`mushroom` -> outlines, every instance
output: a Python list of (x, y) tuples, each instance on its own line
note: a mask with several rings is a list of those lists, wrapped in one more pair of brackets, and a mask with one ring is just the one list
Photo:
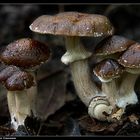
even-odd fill
[(119, 100), (118, 101), (118, 106), (121, 107), (125, 108), (127, 105), (131, 104), (135, 104), (139, 101), (138, 100), (137, 96), (134, 90), (134, 86), (137, 79), (140, 73), (140, 43), (136, 43), (132, 45), (120, 56), (120, 58), (118, 60), (119, 64), (120, 64), (125, 67), (126, 74), (124, 76), (122, 82), (121, 81), (120, 94), (124, 97)]
[[(17, 123), (14, 118), (15, 116), (16, 103), (15, 102), (15, 95), (13, 94), (8, 94), (8, 91), (7, 94), (7, 99), (9, 111), (10, 112), (11, 122), (12, 127), (15, 129), (17, 128)], [(8, 78), (15, 72), (20, 70), (18, 67), (14, 66), (10, 66), (6, 67), (4, 64), (5, 67), (0, 71), (0, 83), (2, 83), (3, 84), (7, 79)]]
[[(116, 108), (118, 107), (117, 104), (118, 99), (122, 98), (121, 97), (121, 96), (122, 95), (118, 94), (119, 88), (119, 80), (118, 80), (121, 75), (122, 75), (124, 71), (124, 67), (119, 64), (116, 60), (112, 59), (108, 59), (110, 58), (106, 59), (105, 59), (100, 62), (96, 64), (93, 70), (94, 74), (99, 78), (102, 83), (102, 91), (106, 96), (107, 94), (107, 97), (109, 101), (113, 108), (114, 112), (119, 109)], [(123, 109), (121, 114), (117, 114), (120, 116), (115, 116), (117, 120), (120, 119), (121, 116), (124, 111)]]
[(7, 78), (11, 76), (14, 72), (20, 71), (20, 68), (19, 68), (15, 66), (10, 65), (10, 66), (3, 65), (4, 67), (0, 72), (0, 81), (1, 83), (5, 82)]
[(136, 42), (132, 40), (131, 40), (119, 35), (112, 35), (114, 36), (110, 36), (106, 38), (105, 38), (100, 42), (99, 43), (95, 48), (95, 55), (100, 59), (97, 61), (100, 61), (106, 58), (112, 58), (117, 59), (121, 54), (123, 52), (127, 49), (133, 44)]
[(16, 131), (19, 125), (24, 125), (24, 121), (27, 116), (27, 115), (31, 115), (31, 111), (29, 99), (27, 95), (26, 89), (30, 88), (33, 84), (33, 76), (30, 74), (26, 72), (20, 70), (18, 67), (14, 66), (8, 66), (0, 72), (0, 82), (5, 86), (8, 91), (7, 94), (7, 98), (8, 106), (11, 118), (11, 125)]
[(36, 71), (40, 64), (41, 64), (48, 60), (48, 59), (50, 55), (50, 51), (47, 45), (36, 40), (35, 40), (28, 38), (21, 38), (11, 43), (5, 47), (3, 47), (0, 51), (0, 57), (1, 61), (7, 65), (14, 65), (19, 67), (29, 72), (34, 78), (34, 83), (35, 83), (31, 88), (27, 90), (31, 105), (31, 108), (34, 116), (37, 116), (36, 109), (36, 103), (37, 89), (36, 72)]
[[(112, 58), (116, 59), (119, 63), (121, 65), (124, 67), (124, 71), (128, 71), (126, 72), (124, 72), (117, 84), (119, 85), (113, 85), (118, 87), (118, 94), (115, 94), (119, 97), (116, 97), (116, 105), (120, 108), (122, 109), (122, 114), (124, 113), (126, 106), (132, 104), (136, 104), (138, 101), (137, 96), (134, 91), (134, 87), (135, 81), (137, 78), (136, 74), (135, 76), (131, 74), (135, 69), (133, 68), (132, 70), (126, 66), (129, 64), (126, 64), (131, 62), (131, 66), (134, 65), (136, 60), (131, 60), (134, 52), (133, 48), (132, 50), (130, 49), (134, 47), (132, 46), (137, 46), (135, 41), (131, 40), (128, 39), (121, 36), (117, 36), (115, 35), (111, 37), (106, 38), (108, 39), (107, 40), (105, 39), (99, 43), (95, 49), (95, 52), (96, 56), (100, 56), (100, 61), (103, 59), (108, 58)], [(139, 61), (138, 56), (137, 57), (137, 61)], [(137, 68), (136, 72), (139, 73), (138, 70)], [(131, 54), (131, 57), (128, 56)], [(126, 73), (129, 72), (131, 73)], [(127, 86), (130, 85), (132, 86)], [(128, 54), (129, 52), (130, 54)], [(129, 61), (128, 60), (129, 57)], [(135, 52), (136, 54), (136, 51)], [(127, 58), (124, 58), (125, 57)], [(128, 92), (129, 91), (131, 92)]]
[[(43, 34), (47, 34), (60, 35), (65, 37), (65, 44), (67, 51), (62, 57), (61, 60), (66, 65), (70, 64), (71, 71), (73, 79), (74, 84), (78, 95), (85, 105), (89, 107), (90, 105), (90, 110), (92, 110), (91, 116), (96, 118), (100, 120), (106, 120), (106, 116), (104, 114), (103, 116), (104, 108), (106, 108), (104, 112), (110, 113), (110, 107), (108, 103), (107, 99), (105, 100), (104, 96), (94, 83), (91, 78), (90, 71), (89, 72), (88, 58), (93, 54), (90, 52), (88, 52), (80, 41), (80, 37), (96, 37), (109, 36), (113, 34), (114, 33), (114, 29), (108, 18), (104, 16), (95, 14), (91, 14), (76, 12), (64, 12), (54, 15), (43, 15), (39, 17), (30, 25), (30, 29), (35, 32)], [(98, 108), (98, 110), (94, 108), (95, 106), (92, 108), (92, 98), (95, 103)], [(94, 109), (98, 112), (99, 113), (94, 113)], [(94, 101), (95, 98), (99, 100), (95, 100)], [(102, 100), (103, 102), (103, 107), (102, 104)], [(98, 96), (98, 98), (95, 97)]]

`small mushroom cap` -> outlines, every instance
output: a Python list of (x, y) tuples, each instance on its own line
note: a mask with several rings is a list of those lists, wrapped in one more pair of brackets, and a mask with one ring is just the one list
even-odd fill
[(101, 36), (106, 36), (111, 35), (114, 33), (114, 29), (108, 18), (102, 15), (92, 14), (83, 13), (77, 12), (64, 12), (54, 15), (43, 15), (39, 17), (31, 24), (29, 28), (33, 31), (38, 33), (45, 34), (61, 35), (70, 36), (92, 36), (96, 37)]
[(21, 70), (17, 67), (15, 66), (9, 66), (5, 68), (1, 71), (0, 72), (0, 82), (2, 82), (2, 83), (6, 81), (9, 77), (15, 73), (16, 72)]
[(28, 68), (33, 67), (39, 65), (39, 64), (44, 62), (48, 59), (50, 55), (50, 51), (47, 45), (38, 41), (28, 38), (24, 38), (17, 40), (11, 43), (5, 47), (1, 49), (0, 56), (1, 61), (6, 64), (9, 65), (13, 65), (25, 68)]
[(140, 44), (138, 43), (137, 43), (133, 44), (133, 45), (129, 47), (129, 49), (124, 52), (118, 60), (119, 64), (120, 64), (125, 67), (132, 68), (140, 68)]
[(133, 44), (135, 43), (135, 41), (128, 39), (122, 36), (114, 35), (109, 37), (108, 37), (102, 40), (95, 48), (95, 54), (98, 55), (104, 55), (102, 56), (113, 54), (115, 53), (124, 51)]
[(106, 59), (102, 61), (97, 64), (96, 65), (93, 70), (94, 74), (103, 82), (108, 82), (115, 78), (119, 77), (123, 72), (124, 70), (123, 66), (120, 65), (116, 60), (112, 59)]
[(22, 71), (18, 71), (16, 72), (5, 81), (5, 87), (10, 91), (17, 91), (27, 89), (29, 88), (34, 84), (33, 80), (33, 76), (30, 74), (26, 72)]

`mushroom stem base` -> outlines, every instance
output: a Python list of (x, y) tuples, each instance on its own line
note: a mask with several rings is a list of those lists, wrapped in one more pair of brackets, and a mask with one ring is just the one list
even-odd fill
[(11, 125), (13, 129), (14, 127), (15, 131), (18, 127), (18, 125), (16, 119), (16, 102), (15, 95), (13, 91), (8, 91), (7, 94), (7, 99), (9, 111), (11, 118)]
[(16, 131), (19, 125), (24, 125), (24, 122), (27, 116), (29, 115), (29, 116), (31, 115), (31, 111), (29, 99), (27, 95), (27, 91), (26, 90), (22, 91), (8, 91), (7, 96), (9, 110), (11, 118), (11, 125)]
[(108, 122), (112, 121), (111, 115), (113, 111), (113, 107), (111, 106), (109, 102), (105, 96), (96, 96), (98, 97), (94, 97), (91, 101), (88, 108), (88, 112), (90, 116), (97, 119), (101, 121), (110, 121)]
[(16, 113), (18, 125), (24, 125), (24, 120), (25, 122), (26, 117), (31, 115), (31, 111), (30, 102), (28, 97), (27, 92), (26, 90), (22, 91), (17, 91), (15, 92), (16, 106)]

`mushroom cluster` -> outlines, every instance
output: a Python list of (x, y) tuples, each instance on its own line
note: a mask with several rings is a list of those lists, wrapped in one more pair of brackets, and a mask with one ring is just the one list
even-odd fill
[(118, 107), (120, 111), (121, 110), (119, 114), (118, 113), (116, 117), (114, 113), (112, 116), (113, 118), (114, 116), (118, 119), (120, 119), (124, 112), (125, 112), (126, 106), (135, 104), (139, 101), (138, 100), (137, 96), (134, 90), (134, 86), (140, 72), (139, 70), (140, 64), (140, 44), (132, 40), (130, 40), (122, 36), (114, 35), (103, 40), (96, 46), (95, 51), (95, 55), (100, 57), (99, 58), (98, 62), (99, 61), (95, 66), (93, 70), (94, 74), (99, 78), (102, 83), (102, 92), (107, 95), (107, 97), (110, 103), (113, 107), (115, 110), (116, 108), (114, 107)]
[[(61, 57), (61, 61), (65, 64), (70, 66), (72, 77), (77, 94), (82, 101), (88, 108), (88, 112), (90, 116), (101, 121), (109, 121), (120, 120), (125, 111), (126, 107), (131, 104), (135, 104), (139, 101), (134, 90), (134, 84), (140, 72), (140, 43), (137, 42), (118, 35), (114, 35), (114, 28), (108, 18), (102, 15), (76, 12), (63, 12), (55, 15), (43, 15), (37, 18), (30, 26), (31, 31), (42, 34), (49, 34), (63, 36), (65, 37), (65, 41), (66, 53)], [(0, 48), (0, 60), (6, 66), (0, 70), (0, 81), (8, 91), (7, 96), (9, 110), (11, 117), (11, 123), (13, 128), (17, 129), (19, 125), (24, 125), (25, 118), (32, 113), (36, 118), (37, 114), (36, 108), (37, 90), (36, 72), (40, 65), (45, 63), (50, 57), (50, 50), (47, 44), (28, 38), (23, 38), (15, 41), (6, 46)], [(81, 37), (105, 37), (94, 49), (95, 53), (87, 51), (81, 40)], [(102, 84), (101, 90), (97, 85), (95, 81), (92, 78), (92, 74), (90, 71), (89, 60), (93, 55), (98, 59), (93, 69), (94, 74), (98, 77)]]
[[(75, 88), (79, 97), (88, 108), (88, 112), (90, 116), (102, 121), (114, 121), (114, 119), (120, 119), (127, 105), (132, 104), (136, 104), (138, 101), (137, 97), (132, 87), (133, 87), (136, 79), (136, 76), (129, 74), (125, 71), (128, 64), (126, 65), (127, 60), (123, 61), (121, 59), (122, 54), (131, 46), (137, 42), (126, 38), (122, 36), (114, 35), (114, 29), (108, 18), (104, 16), (95, 14), (91, 14), (75, 12), (63, 12), (55, 15), (44, 15), (39, 17), (30, 25), (30, 29), (34, 32), (42, 34), (48, 34), (64, 36), (65, 40), (66, 53), (62, 56), (61, 60), (64, 64), (68, 65), (69, 63), (71, 70), (71, 72)], [(95, 53), (92, 53), (86, 50), (80, 40), (80, 37), (86, 37), (105, 37), (95, 48)], [(88, 62), (88, 59), (93, 55), (95, 55), (100, 63), (95, 66), (94, 73), (102, 82), (102, 88), (101, 90), (97, 87), (95, 82), (91, 78)], [(131, 85), (129, 90), (125, 85), (127, 81), (127, 77), (131, 79)], [(129, 68), (128, 72), (133, 70)], [(134, 63), (132, 62), (134, 66), (137, 61)], [(119, 110), (116, 108), (118, 106)], [(125, 62), (125, 64), (121, 63)]]
[[(92, 80), (89, 68), (88, 62), (88, 58), (91, 57), (92, 53), (87, 51), (83, 45), (80, 40), (80, 37), (105, 37), (113, 35), (114, 31), (114, 29), (111, 23), (108, 18), (102, 15), (92, 14), (83, 13), (77, 12), (64, 12), (54, 15), (43, 15), (39, 17), (30, 25), (30, 29), (34, 32), (42, 34), (45, 34), (60, 35), (65, 37), (65, 41), (66, 53), (62, 56), (61, 60), (64, 64), (68, 65), (69, 63), (71, 70), (71, 72), (76, 91), (78, 95), (85, 105), (88, 107), (90, 106), (90, 110), (92, 111), (91, 115), (100, 120), (106, 120), (107, 118), (105, 114), (110, 114), (111, 112), (111, 108), (109, 103), (105, 96), (96, 85)], [(93, 104), (92, 102), (94, 102), (94, 106)], [(98, 109), (95, 108), (97, 107)]]
[[(35, 40), (28, 38), (23, 38), (15, 41), (6, 46), (2, 47), (0, 51), (0, 58), (1, 62), (8, 66), (10, 66), (0, 72), (0, 80), (5, 86), (8, 90), (7, 99), (8, 97), (8, 103), (11, 116), (11, 119), (12, 123), (15, 122), (15, 117), (16, 119), (17, 125), (15, 124), (14, 124), (13, 128), (17, 129), (18, 125), (23, 125), (24, 125), (24, 121), (27, 116), (27, 115), (31, 115), (31, 111), (36, 118), (37, 114), (36, 109), (37, 90), (36, 71), (40, 65), (44, 63), (49, 59), (50, 55), (50, 51), (47, 45), (36, 40)], [(16, 103), (16, 114), (18, 111), (18, 118), (15, 114), (15, 100), (17, 100)], [(8, 93), (12, 92), (16, 93), (16, 98), (14, 94)]]
[(16, 130), (17, 129), (19, 125), (24, 125), (24, 121), (26, 117), (31, 115), (31, 111), (30, 103), (26, 90), (30, 88), (34, 84), (33, 77), (32, 75), (26, 72), (15, 66), (11, 65), (6, 67), (0, 71), (0, 81), (4, 86), (7, 90), (7, 98), (9, 110), (11, 118), (11, 123), (12, 127)]

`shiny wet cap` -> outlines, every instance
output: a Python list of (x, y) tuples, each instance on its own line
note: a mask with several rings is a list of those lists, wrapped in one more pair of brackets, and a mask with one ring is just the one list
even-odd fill
[(45, 34), (61, 35), (66, 36), (84, 36), (95, 37), (108, 36), (113, 34), (114, 33), (114, 29), (111, 23), (107, 17), (102, 15), (94, 14), (83, 13), (77, 12), (64, 12), (53, 15), (43, 15), (39, 17), (31, 24), (29, 28), (33, 31), (38, 33)]
[(0, 50), (0, 57), (1, 61), (7, 65), (13, 65), (24, 68), (28, 68), (26, 69), (39, 65), (44, 62), (47, 61), (50, 55), (50, 51), (47, 45), (38, 41), (28, 38), (23, 38), (18, 40), (17, 40), (4, 47)]

